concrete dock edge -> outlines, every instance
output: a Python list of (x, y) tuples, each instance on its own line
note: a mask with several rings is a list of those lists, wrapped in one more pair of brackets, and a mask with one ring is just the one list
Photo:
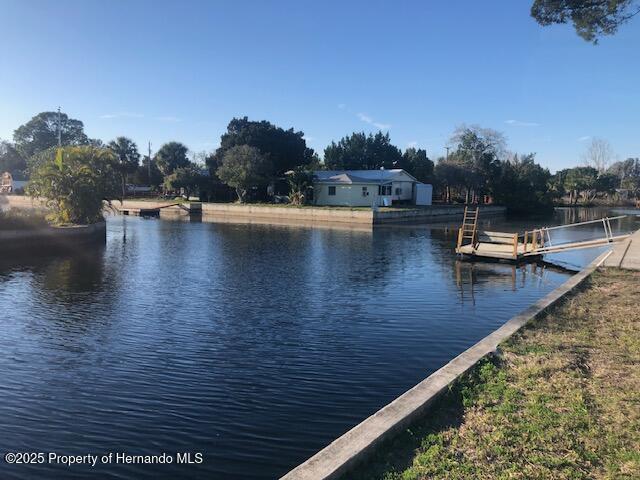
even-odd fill
[(488, 355), (496, 351), (499, 344), (509, 338), (534, 318), (545, 311), (578, 286), (594, 272), (612, 252), (608, 251), (598, 257), (586, 267), (557, 288), (525, 310), (512, 318), (499, 328), (462, 353), (418, 384), (331, 443), (323, 449), (282, 477), (281, 480), (330, 480), (339, 478), (364, 460), (373, 453), (378, 445), (394, 436), (424, 413), (439, 395), (445, 392), (452, 383)]

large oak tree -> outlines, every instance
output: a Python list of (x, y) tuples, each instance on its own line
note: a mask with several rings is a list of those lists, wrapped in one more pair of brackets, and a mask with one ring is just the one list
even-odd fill
[(399, 167), (402, 161), (402, 154), (399, 148), (392, 144), (388, 133), (379, 132), (374, 135), (370, 133), (368, 135), (363, 132), (354, 132), (351, 136), (345, 137), (337, 142), (333, 142), (324, 149), (324, 161), (327, 168), (334, 170), (363, 170), (383, 168), (387, 169)]
[(187, 156), (188, 149), (183, 143), (173, 141), (164, 144), (157, 152), (155, 158), (155, 163), (163, 175), (167, 176), (174, 172), (177, 168), (186, 167), (191, 163)]
[(16, 129), (13, 136), (16, 148), (25, 159), (27, 159), (36, 154), (58, 145), (58, 128), (60, 128), (60, 137), (62, 146), (86, 145), (90, 142), (84, 131), (84, 126), (82, 121), (68, 117), (66, 113), (50, 112), (41, 112), (26, 123)]
[(238, 200), (242, 203), (246, 201), (248, 192), (253, 188), (264, 186), (268, 183), (271, 178), (270, 172), (273, 168), (268, 158), (255, 147), (247, 145), (239, 145), (231, 148), (226, 151), (216, 172), (217, 176), (225, 183), (236, 190), (238, 196)]
[(223, 158), (227, 151), (237, 146), (246, 145), (256, 148), (261, 154), (267, 156), (271, 164), (271, 176), (280, 176), (296, 167), (306, 165), (312, 162), (315, 158), (313, 149), (307, 147), (303, 131), (294, 131), (293, 128), (286, 130), (267, 121), (251, 121), (246, 117), (232, 119), (228, 125), (227, 130), (221, 137), (220, 146), (213, 155), (207, 159), (207, 164), (213, 176), (222, 163)]

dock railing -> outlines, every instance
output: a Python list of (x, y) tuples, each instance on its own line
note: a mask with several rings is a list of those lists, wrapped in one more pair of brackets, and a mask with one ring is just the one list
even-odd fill
[[(612, 217), (605, 217), (600, 219), (580, 222), (567, 225), (562, 225), (550, 227), (544, 227), (524, 232), (523, 239), (524, 249), (524, 253), (544, 253), (550, 250), (559, 250), (565, 248), (571, 248), (580, 244), (592, 242), (611, 243), (618, 239), (613, 233), (611, 226), (611, 221), (621, 219), (626, 217), (626, 215)], [(556, 243), (552, 241), (551, 232), (561, 230), (592, 224), (598, 224), (599, 222), (603, 225), (605, 237), (596, 239), (584, 240), (577, 242), (575, 240), (562, 243)]]

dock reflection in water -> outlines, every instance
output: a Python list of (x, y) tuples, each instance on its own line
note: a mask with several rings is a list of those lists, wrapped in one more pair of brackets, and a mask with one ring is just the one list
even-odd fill
[(475, 305), (475, 286), (479, 283), (490, 282), (496, 285), (501, 285), (505, 288), (515, 292), (519, 289), (530, 287), (536, 289), (545, 288), (552, 280), (547, 280), (547, 268), (555, 272), (562, 272), (562, 269), (557, 269), (536, 263), (521, 264), (519, 265), (513, 264), (482, 262), (472, 262), (457, 260), (455, 266), (456, 284), (460, 293), (460, 302), (469, 301)]

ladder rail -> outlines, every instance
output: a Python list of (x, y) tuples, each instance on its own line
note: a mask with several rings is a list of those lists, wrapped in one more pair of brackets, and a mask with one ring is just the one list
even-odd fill
[(469, 240), (473, 248), (475, 248), (477, 241), (477, 229), (479, 214), (479, 207), (476, 207), (474, 211), (471, 211), (468, 206), (465, 206), (463, 216), (463, 221), (461, 227), (459, 228), (458, 235), (457, 248), (459, 249), (462, 247), (465, 240)]

